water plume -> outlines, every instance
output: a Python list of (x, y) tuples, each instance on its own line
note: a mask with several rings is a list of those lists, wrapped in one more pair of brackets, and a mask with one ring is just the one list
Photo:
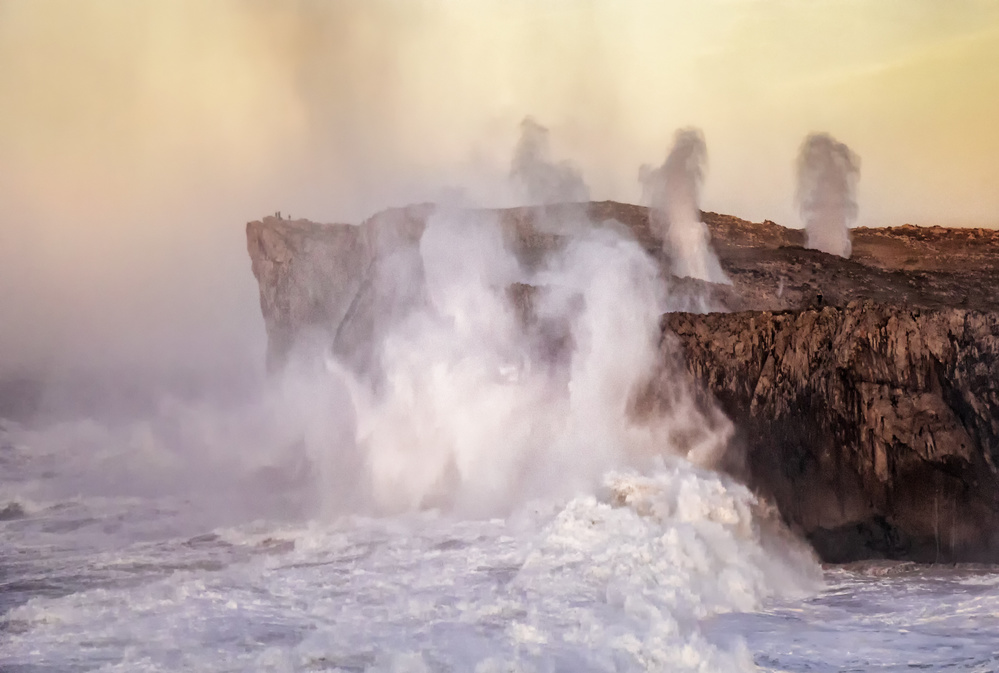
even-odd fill
[(512, 179), (522, 191), (528, 203), (538, 205), (566, 202), (585, 202), (589, 200), (589, 190), (577, 168), (567, 161), (555, 162), (551, 156), (549, 130), (528, 116), (520, 123), (521, 134), (516, 146), (511, 166), (510, 175)]
[(672, 261), (672, 273), (679, 277), (689, 277), (716, 283), (730, 283), (711, 247), (708, 229), (700, 218), (700, 192), (707, 156), (703, 135), (698, 129), (688, 128), (677, 131), (672, 148), (664, 163), (656, 168), (642, 166), (639, 177), (643, 188), (643, 196), (650, 209), (650, 225), (662, 241), (664, 251)]
[(373, 386), (363, 376), (351, 375), (357, 421), (357, 444), (367, 459), (364, 479), (368, 484), (371, 508), (392, 513), (434, 507), (478, 515), (502, 513), (531, 498), (569, 496), (594, 489), (607, 470), (622, 466), (647, 467), (655, 456), (683, 454), (669, 434), (690, 421), (690, 415), (637, 418), (633, 408), (659, 365), (659, 319), (665, 299), (655, 263), (637, 243), (602, 223), (576, 222), (576, 235), (537, 269), (526, 269), (505, 243), (501, 220), (496, 212), (441, 210), (430, 217), (418, 247), (420, 262), (409, 274), (381, 280), (404, 286), (425, 283), (425, 303), (392, 324), (377, 338), (377, 384)]
[(805, 225), (807, 242), (806, 247), (847, 258), (851, 255), (850, 225), (856, 220), (858, 210), (855, 193), (859, 174), (859, 157), (844, 144), (825, 133), (813, 133), (806, 138), (800, 150), (797, 162), (797, 183), (796, 204)]

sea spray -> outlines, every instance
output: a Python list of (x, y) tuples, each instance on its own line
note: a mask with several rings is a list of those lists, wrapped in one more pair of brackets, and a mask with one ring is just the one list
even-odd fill
[[(17, 631), (0, 643), (8, 662), (19, 663), (45, 651), (43, 664), (58, 668), (79, 660), (81, 632), (93, 661), (177, 665), (176, 642), (185, 642), (182, 665), (196, 670), (329, 667), (368, 670), (495, 670), (752, 671), (755, 665), (745, 645), (710, 641), (701, 622), (723, 612), (758, 609), (768, 597), (795, 597), (818, 587), (817, 567), (804, 546), (771, 531), (750, 491), (704, 466), (729, 437), (730, 426), (720, 425), (693, 401), (682, 379), (661, 367), (673, 341), (660, 335), (659, 313), (670, 305), (655, 261), (614, 223), (579, 221), (543, 261), (527, 266), (513, 253), (496, 213), (441, 209), (430, 213), (414, 250), (400, 237), (384, 251), (396, 262), (382, 266), (378, 289), (395, 293), (377, 326), (373, 359), (343, 364), (331, 353), (298, 352), (264, 398), (239, 410), (168, 404), (154, 421), (131, 429), (94, 428), (84, 457), (79, 455), (79, 426), (15, 438), (44, 445), (52, 461), (23, 469), (25, 491), (42, 483), (57, 502), (59, 483), (73, 491), (82, 483), (100, 484), (94, 495), (77, 497), (72, 507), (48, 508), (20, 527), (10, 542), (42, 572), (58, 576), (62, 556), (52, 557), (50, 524), (66, 531), (60, 542), (94, 574), (66, 595), (34, 596), (8, 614)], [(137, 498), (144, 467), (159, 490)], [(18, 497), (20, 467), (7, 500)], [(111, 552), (90, 550), (96, 539)], [(147, 453), (133, 453), (136, 439)], [(655, 405), (642, 400), (655, 390)]]
[[(769, 547), (755, 514), (752, 494), (724, 477), (668, 458), (644, 473), (611, 471), (591, 494), (521, 504), (505, 518), (463, 519), (428, 511), (385, 517), (348, 516), (332, 522), (283, 525), (263, 520), (183, 538), (158, 531), (153, 543), (123, 541), (104, 551), (87, 548), (99, 521), (120, 521), (134, 532), (144, 524), (186, 516), (181, 502), (88, 500), (42, 512), (10, 532), (8, 542), (45, 577), (61, 578), (72, 591), (34, 596), (3, 615), (8, 628), (0, 633), (0, 665), (30, 663), (60, 669), (71, 663), (119, 662), (122, 668), (183, 666), (193, 670), (292, 670), (325, 667), (364, 670), (480, 670), (755, 671), (752, 653), (739, 640), (710, 638), (704, 621), (728, 612), (757, 610), (770, 598), (795, 599), (818, 588), (818, 569), (803, 546)], [(55, 524), (63, 527), (58, 549), (50, 546)]]
[(856, 219), (858, 211), (855, 192), (859, 174), (859, 158), (847, 146), (826, 133), (816, 133), (808, 136), (802, 144), (797, 161), (797, 183), (796, 202), (806, 229), (806, 247), (847, 258), (852, 254), (849, 227)]
[[(499, 222), (492, 214), (441, 211), (429, 219), (420, 246), (428, 303), (425, 310), (415, 310), (386, 334), (377, 361), (385, 383), (357, 399), (359, 442), (364, 444), (375, 501), (391, 511), (444, 503), (478, 512), (502, 512), (528, 497), (589, 490), (608, 468), (669, 450), (664, 437), (630, 418), (629, 407), (657, 363), (658, 319), (662, 302), (655, 265), (635, 242), (623, 238), (612, 229), (579, 222), (580, 235), (539, 269), (527, 271), (504, 245)], [(508, 292), (512, 282), (532, 287), (528, 316)]]
[(643, 196), (650, 209), (650, 226), (662, 242), (664, 251), (672, 263), (672, 274), (681, 277), (688, 277), (716, 283), (730, 283), (711, 245), (708, 229), (700, 217), (700, 190), (703, 179), (707, 154), (703, 136), (700, 130), (689, 128), (676, 131), (673, 147), (663, 164), (655, 168), (643, 165), (639, 175), (643, 190)]
[(510, 171), (510, 176), (515, 186), (521, 191), (522, 197), (526, 203), (539, 205), (569, 202), (589, 202), (589, 190), (578, 169), (567, 161), (556, 162), (551, 155), (549, 130), (529, 116), (520, 123), (521, 134), (515, 148)]

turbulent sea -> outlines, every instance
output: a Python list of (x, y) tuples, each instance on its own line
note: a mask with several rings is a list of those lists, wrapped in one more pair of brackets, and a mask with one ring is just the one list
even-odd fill
[[(131, 436), (128, 451), (110, 451), (106, 432), (78, 423), (33, 432), (8, 423), (0, 435), (0, 671), (19, 671), (738, 671), (999, 671), (999, 570), (979, 567), (944, 568), (882, 563), (820, 569), (803, 550), (777, 535), (769, 540), (753, 514), (749, 492), (717, 475), (676, 460), (643, 474), (611, 473), (594, 493), (559, 500), (526, 502), (502, 518), (464, 519), (433, 511), (387, 516), (302, 517), (293, 489), (273, 475), (223, 480), (208, 461), (197, 471), (175, 470), (151, 436)], [(154, 481), (133, 457), (145, 441), (141, 465), (158, 465)]]

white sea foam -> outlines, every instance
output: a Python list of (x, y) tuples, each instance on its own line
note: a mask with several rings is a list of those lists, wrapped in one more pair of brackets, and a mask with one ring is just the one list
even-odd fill
[[(999, 596), (993, 569), (931, 570), (901, 565), (892, 570), (845, 569), (828, 572), (829, 589), (806, 601), (801, 595), (820, 590), (810, 555), (773, 537), (756, 517), (754, 499), (744, 487), (678, 457), (666, 457), (644, 470), (612, 470), (587, 494), (522, 501), (503, 517), (476, 519), (429, 509), (387, 516), (353, 515), (294, 523), (262, 520), (209, 530), (200, 495), (79, 494), (30, 506), (25, 517), (0, 522), (0, 561), (6, 573), (0, 599), (0, 669), (143, 671), (199, 670), (494, 671), (750, 671), (907, 671), (913, 666), (980, 673), (997, 669)], [(54, 443), (36, 458), (22, 433), (14, 438), (29, 451), (5, 476), (5, 487), (17, 491), (18, 479), (48, 484), (48, 493), (57, 496), (64, 466), (71, 470), (86, 463), (67, 446), (64, 463)]]
[(10, 664), (33, 662), (48, 667), (105, 664), (108, 670), (307, 670), (318, 667), (348, 670), (537, 670), (753, 670), (752, 656), (742, 645), (718, 647), (703, 636), (701, 620), (724, 611), (755, 609), (769, 596), (791, 597), (816, 588), (814, 570), (806, 556), (767, 557), (752, 517), (752, 498), (746, 490), (681, 462), (650, 477), (622, 473), (610, 476), (598, 496), (575, 498), (563, 503), (532, 503), (508, 519), (462, 521), (431, 513), (372, 519), (351, 517), (332, 525), (269, 527), (262, 524), (195, 539), (136, 546), (87, 558), (89, 566), (117, 569), (112, 583), (54, 598), (36, 597), (7, 613), (2, 660)]

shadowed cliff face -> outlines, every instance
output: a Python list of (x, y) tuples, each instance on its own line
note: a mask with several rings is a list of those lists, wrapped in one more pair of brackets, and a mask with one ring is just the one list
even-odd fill
[[(661, 243), (653, 234), (645, 207), (605, 202), (499, 210), (503, 241), (525, 268), (540, 265), (546, 256), (566, 245), (573, 226), (610, 227), (636, 240), (661, 266), (673, 313), (665, 315), (664, 371), (674, 372), (676, 351), (709, 409), (715, 400), (736, 424), (736, 438), (726, 458), (726, 467), (776, 504), (785, 520), (810, 540), (824, 560), (835, 561), (885, 557), (926, 561), (999, 560), (999, 449), (999, 363), (999, 236), (995, 231), (905, 227), (852, 230), (853, 254), (850, 260), (804, 248), (804, 232), (712, 213), (702, 214), (730, 286), (668, 276)], [(427, 300), (422, 282), (387, 289), (380, 279), (406, 267), (406, 278), (421, 278), (417, 251), (432, 205), (381, 212), (361, 225), (326, 225), (269, 218), (247, 225), (248, 245), (269, 338), (269, 363), (280, 368), (295, 347), (332, 351), (350, 367), (370, 372), (372, 344), (384, 324)], [(530, 313), (532, 288), (512, 285), (510, 295), (526, 316)], [(557, 352), (558, 333), (547, 339)]]
[(803, 532), (827, 561), (846, 561), (872, 557), (903, 558), (928, 561), (999, 559), (999, 327), (998, 314), (955, 309), (919, 310), (856, 302), (844, 307), (777, 314), (754, 312), (704, 315), (670, 314), (665, 322), (681, 341), (689, 370), (710, 392), (734, 422), (745, 453), (744, 476), (756, 487), (773, 498), (786, 520)]

